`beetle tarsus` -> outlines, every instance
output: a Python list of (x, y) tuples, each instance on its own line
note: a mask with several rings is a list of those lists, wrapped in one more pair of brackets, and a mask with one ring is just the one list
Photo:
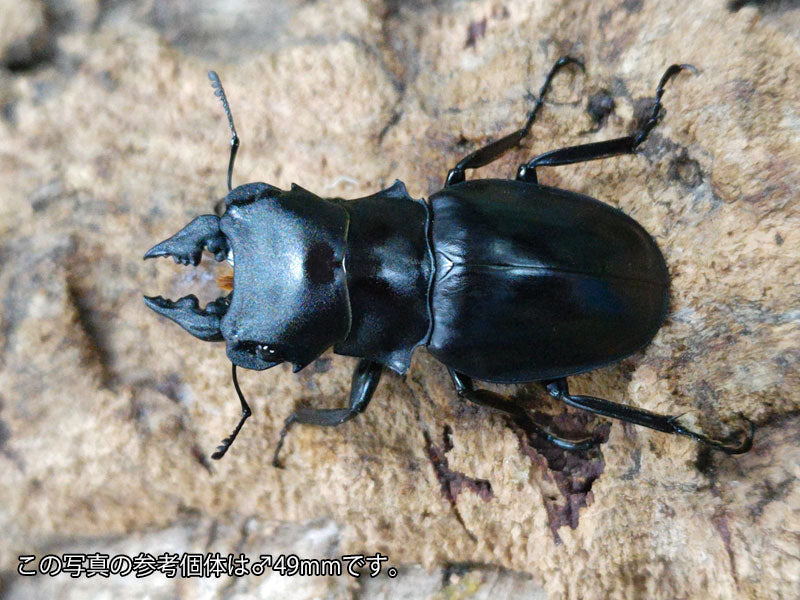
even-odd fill
[(291, 426), (296, 420), (295, 413), (292, 413), (285, 421), (277, 444), (274, 453), (272, 463), (273, 467), (277, 468), (284, 469), (285, 465), (279, 460), (279, 455), (284, 443), (285, 438)]
[(351, 390), (348, 408), (330, 409), (297, 408), (286, 420), (273, 456), (273, 465), (277, 468), (284, 468), (279, 459), (279, 454), (290, 427), (295, 423), (322, 426), (338, 426), (350, 420), (363, 412), (367, 407), (378, 384), (384, 368), (381, 363), (367, 359), (361, 359), (354, 370), (351, 381)]
[(532, 429), (540, 436), (559, 448), (570, 451), (585, 451), (600, 444), (601, 441), (592, 437), (579, 440), (570, 440), (559, 437), (534, 421), (525, 410), (502, 396), (488, 390), (476, 389), (469, 377), (452, 369), (448, 369), (459, 397), (465, 399), (478, 405), (498, 411), (512, 418), (516, 424), (525, 429)]
[(727, 454), (733, 455), (746, 453), (752, 448), (755, 432), (755, 424), (748, 418), (740, 414), (739, 416), (747, 425), (747, 430), (741, 429), (739, 432), (721, 440), (716, 440), (705, 435), (691, 430), (686, 427), (679, 424), (677, 420), (681, 415), (670, 418), (674, 433), (686, 436), (696, 441), (707, 445), (717, 449)]
[(694, 66), (687, 64), (674, 64), (669, 67), (660, 80), (656, 90), (655, 99), (651, 115), (644, 125), (631, 135), (610, 140), (556, 149), (537, 156), (518, 168), (516, 179), (530, 183), (538, 183), (536, 168), (543, 166), (558, 166), (607, 158), (627, 154), (633, 154), (638, 146), (644, 142), (653, 128), (658, 124), (661, 108), (661, 101), (667, 81), (684, 69), (695, 73), (699, 72)]
[(465, 169), (474, 169), (487, 165), (501, 157), (504, 153), (518, 145), (522, 139), (527, 136), (536, 117), (543, 104), (545, 96), (549, 92), (553, 78), (562, 68), (570, 64), (576, 65), (585, 73), (585, 66), (582, 61), (570, 56), (563, 56), (553, 65), (542, 86), (533, 108), (529, 113), (524, 126), (516, 131), (490, 143), (474, 151), (459, 161), (455, 167), (449, 171), (446, 181), (445, 186), (453, 185), (465, 181)]
[(694, 74), (698, 74), (697, 68), (690, 64), (673, 64), (666, 70), (657, 87), (654, 104), (652, 110), (651, 116), (645, 124), (638, 132), (634, 134), (634, 139), (632, 145), (634, 149), (644, 141), (650, 132), (658, 123), (660, 116), (662, 106), (661, 101), (666, 83), (673, 77), (683, 70), (691, 71)]
[(716, 440), (681, 425), (678, 421), (683, 415), (663, 415), (590, 396), (576, 395), (570, 394), (565, 377), (560, 379), (541, 382), (552, 396), (560, 399), (569, 405), (599, 415), (647, 427), (662, 432), (683, 435), (710, 446), (728, 454), (740, 454), (749, 451), (752, 446), (755, 429), (754, 423), (745, 417), (740, 415), (742, 419), (748, 423), (748, 433), (733, 435), (721, 440)]
[(236, 438), (244, 423), (252, 414), (251, 410), (245, 399), (238, 382), (236, 369), (236, 365), (232, 363), (232, 378), (234, 386), (242, 407), (242, 414), (238, 423), (230, 435), (222, 441), (215, 451), (211, 456), (212, 459), (219, 460), (224, 456)]

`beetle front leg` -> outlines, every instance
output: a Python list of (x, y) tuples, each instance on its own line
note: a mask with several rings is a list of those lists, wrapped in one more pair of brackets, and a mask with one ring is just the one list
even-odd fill
[(579, 440), (569, 440), (556, 436), (534, 421), (525, 410), (503, 396), (487, 390), (475, 389), (471, 379), (467, 376), (452, 369), (448, 369), (459, 397), (466, 399), (474, 403), (503, 413), (510, 417), (522, 428), (529, 427), (554, 445), (565, 450), (574, 451), (585, 451), (595, 446), (599, 443), (593, 438)]
[(279, 459), (279, 454), (287, 434), (291, 426), (296, 423), (323, 426), (337, 426), (343, 424), (364, 411), (369, 403), (378, 384), (383, 370), (383, 364), (366, 359), (361, 359), (355, 368), (352, 378), (349, 407), (341, 409), (318, 409), (300, 408), (295, 410), (286, 420), (274, 453), (273, 466), (279, 468), (284, 468)]
[(648, 411), (627, 406), (591, 396), (571, 395), (565, 378), (541, 382), (552, 396), (560, 399), (568, 405), (588, 411), (592, 413), (647, 427), (662, 432), (683, 435), (718, 449), (729, 454), (740, 454), (749, 451), (752, 446), (755, 428), (754, 424), (744, 417), (748, 424), (748, 431), (742, 435), (734, 436), (721, 440), (715, 440), (681, 425), (677, 420), (683, 415), (662, 415)]

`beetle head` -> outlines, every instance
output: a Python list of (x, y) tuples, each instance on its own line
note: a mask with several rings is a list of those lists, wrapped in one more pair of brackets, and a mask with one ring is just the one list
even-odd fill
[(350, 311), (343, 263), (348, 216), (341, 204), (320, 198), (295, 185), (287, 192), (263, 183), (250, 183), (235, 188), (226, 196), (226, 210), (222, 217), (204, 215), (196, 218), (175, 235), (155, 246), (145, 254), (145, 259), (160, 256), (172, 256), (177, 263), (198, 265), (204, 249), (210, 251), (218, 261), (228, 259), (234, 266), (233, 291), (201, 308), (194, 294), (174, 301), (158, 297), (146, 297), (145, 302), (151, 309), (173, 320), (194, 336), (206, 341), (226, 341), (228, 358), (236, 365), (261, 371), (285, 361), (292, 362), (296, 371), (303, 368), (326, 349), (347, 335), (350, 325)]
[(288, 193), (264, 183), (251, 183), (232, 189), (232, 174), (239, 141), (228, 102), (218, 75), (210, 70), (209, 79), (222, 104), (231, 133), (227, 183), (226, 210), (222, 217), (204, 215), (195, 219), (176, 234), (150, 249), (143, 257), (172, 256), (177, 263), (199, 265), (203, 249), (209, 250), (218, 261), (227, 259), (234, 267), (233, 290), (229, 295), (218, 298), (201, 309), (194, 294), (175, 301), (159, 297), (145, 297), (146, 304), (160, 314), (173, 320), (194, 336), (206, 341), (226, 341), (228, 358), (232, 361), (232, 381), (242, 406), (241, 418), (231, 434), (224, 439), (211, 458), (220, 459), (227, 452), (251, 412), (238, 384), (236, 366), (259, 370), (266, 369), (285, 361), (293, 362), (296, 372), (307, 365), (328, 347), (345, 338), (350, 330), (351, 316), (344, 266), (349, 215), (340, 203), (320, 198), (294, 185)]

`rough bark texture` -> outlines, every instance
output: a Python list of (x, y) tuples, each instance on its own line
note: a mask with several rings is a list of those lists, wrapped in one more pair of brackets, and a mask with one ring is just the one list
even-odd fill
[[(550, 598), (797, 598), (800, 594), (800, 209), (800, 10), (795, 2), (639, 1), (568, 3), (522, 0), (414, 2), (349, 0), (268, 4), (182, 1), (5, 0), (0, 3), (0, 450), (0, 567), (7, 597), (100, 594), (197, 598), (196, 582), (96, 579), (79, 583), (17, 577), (17, 555), (122, 548), (132, 553), (195, 550), (337, 554), (382, 551), (400, 568), (411, 597), (465, 597), (488, 585), (508, 585)], [(743, 412), (759, 426), (754, 449), (738, 458), (707, 451), (689, 440), (614, 423), (602, 448), (582, 457), (566, 457), (495, 415), (458, 402), (444, 368), (419, 350), (406, 377), (386, 376), (366, 414), (335, 430), (297, 427), (287, 440), (285, 470), (272, 469), (269, 458), (283, 420), (300, 399), (318, 407), (342, 405), (354, 360), (327, 354), (297, 376), (283, 368), (240, 376), (255, 412), (224, 461), (205, 458), (239, 417), (222, 346), (197, 341), (144, 308), (141, 293), (216, 298), (213, 260), (196, 269), (139, 260), (145, 250), (211, 208), (224, 194), (229, 133), (204, 71), (214, 67), (224, 80), (243, 143), (234, 181), (267, 181), (285, 189), (292, 181), (320, 194), (361, 197), (402, 178), (415, 198), (437, 191), (449, 167), (471, 149), (519, 126), (550, 65), (566, 52), (585, 58), (587, 74), (563, 73), (524, 146), (472, 176), (509, 176), (525, 158), (549, 149), (624, 135), (647, 109), (659, 77), (671, 62), (692, 62), (702, 73), (676, 77), (665, 94), (666, 116), (637, 155), (542, 171), (542, 181), (597, 197), (631, 214), (656, 238), (673, 276), (669, 319), (649, 347), (617, 365), (573, 379), (572, 389), (664, 413), (688, 412), (709, 427)], [(355, 584), (254, 579), (204, 588), (213, 598), (249, 594), (261, 597), (356, 597)], [(515, 398), (576, 435), (604, 424), (551, 403), (533, 385), (510, 389)], [(330, 518), (331, 539), (274, 522), (302, 522)], [(400, 591), (362, 583), (362, 597), (400, 596)], [(199, 532), (210, 523), (229, 532), (219, 537)], [(432, 580), (413, 565), (444, 570)], [(453, 574), (456, 564), (491, 565)]]

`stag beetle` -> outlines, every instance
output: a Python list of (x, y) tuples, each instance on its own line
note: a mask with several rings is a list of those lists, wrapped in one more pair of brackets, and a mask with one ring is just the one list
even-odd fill
[(360, 199), (322, 198), (294, 184), (288, 192), (261, 182), (230, 186), (239, 140), (219, 76), (208, 73), (232, 132), (224, 215), (200, 215), (175, 235), (151, 248), (143, 257), (172, 256), (178, 263), (198, 265), (204, 248), (233, 266), (233, 290), (201, 309), (194, 294), (175, 301), (145, 296), (146, 305), (204, 341), (224, 341), (243, 416), (212, 456), (217, 460), (225, 454), (251, 412), (238, 384), (236, 366), (262, 371), (288, 361), (297, 373), (332, 345), (335, 353), (357, 357), (348, 408), (324, 409), (297, 408), (286, 420), (273, 457), (275, 467), (286, 433), (294, 423), (328, 426), (341, 425), (365, 410), (385, 368), (405, 374), (414, 348), (421, 345), (447, 367), (459, 397), (500, 412), (567, 451), (588, 450), (597, 439), (566, 440), (533, 421), (529, 413), (504, 396), (473, 386), (473, 379), (506, 384), (537, 381), (554, 397), (586, 411), (670, 433), (684, 435), (731, 454), (749, 451), (755, 426), (721, 439), (713, 439), (680, 423), (680, 416), (661, 415), (594, 397), (570, 394), (566, 377), (616, 362), (649, 344), (666, 317), (669, 295), (669, 275), (663, 256), (651, 236), (634, 220), (617, 209), (588, 196), (539, 184), (536, 169), (635, 153), (659, 120), (664, 85), (681, 70), (697, 71), (690, 65), (670, 65), (657, 86), (652, 113), (636, 132), (625, 137), (553, 150), (520, 165), (515, 179), (465, 180), (465, 170), (486, 166), (517, 145), (528, 134), (557, 72), (570, 63), (585, 72), (583, 62), (565, 55), (550, 70), (523, 127), (467, 155), (449, 171), (444, 188), (425, 201), (412, 199), (399, 179), (389, 188)]

